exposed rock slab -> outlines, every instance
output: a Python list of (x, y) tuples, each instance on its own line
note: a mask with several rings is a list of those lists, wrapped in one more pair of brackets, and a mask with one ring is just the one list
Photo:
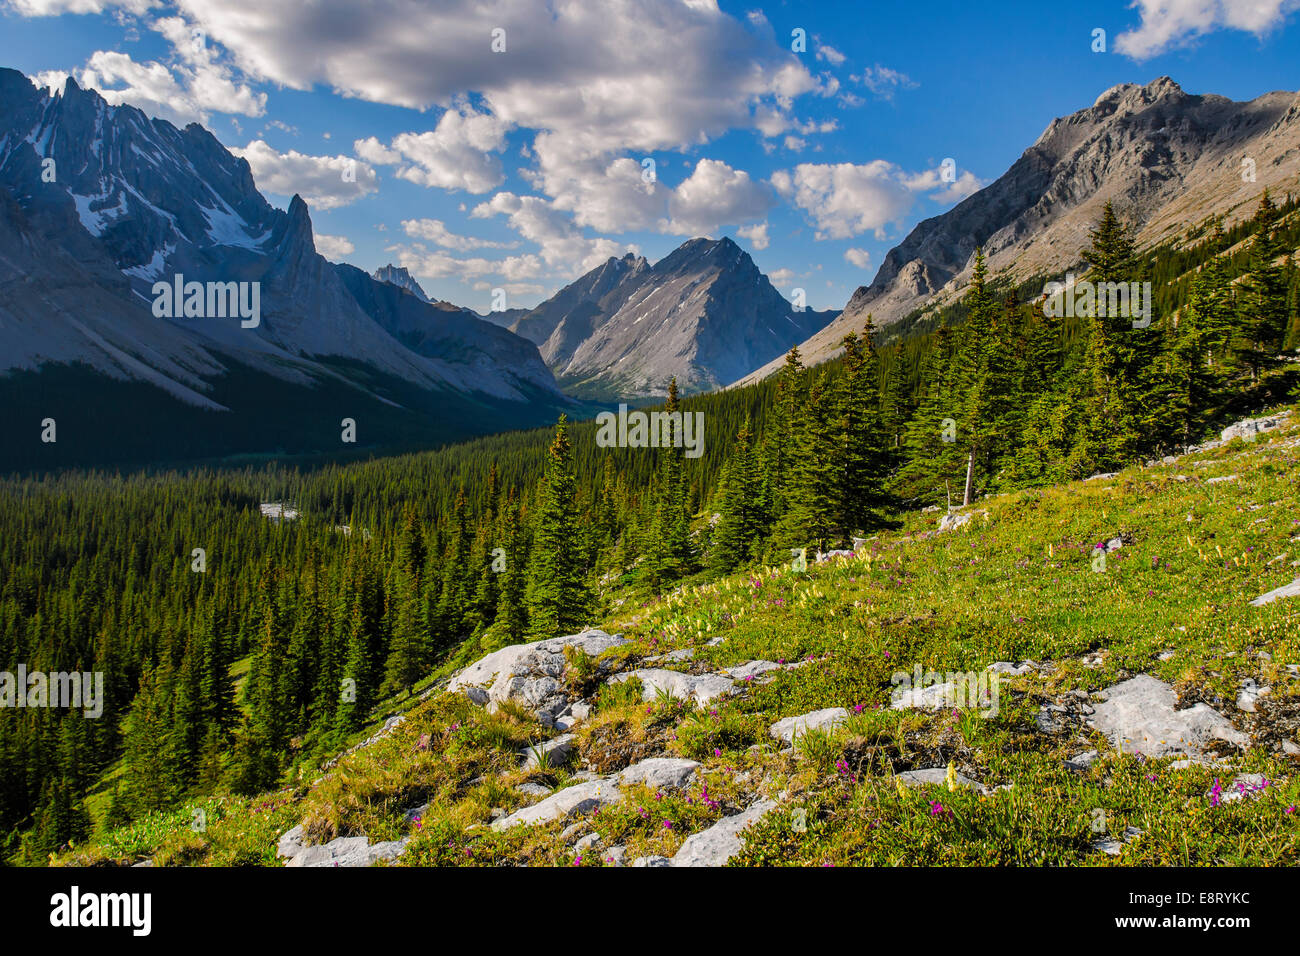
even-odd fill
[(617, 775), (618, 785), (642, 784), (652, 789), (682, 789), (689, 786), (701, 764), (696, 761), (685, 759), (657, 757), (643, 760), (626, 768)]
[(848, 718), (848, 711), (843, 708), (827, 708), (776, 721), (769, 729), (770, 735), (787, 743), (793, 743), (795, 738), (802, 735), (811, 729), (828, 731), (838, 726)]
[(1254, 606), (1262, 606), (1276, 600), (1300, 596), (1300, 577), (1287, 585), (1282, 586), (1266, 593), (1249, 602)]
[(650, 668), (631, 671), (615, 675), (609, 683), (620, 683), (634, 677), (640, 680), (643, 686), (643, 701), (653, 701), (660, 693), (684, 700), (692, 700), (701, 706), (718, 697), (731, 693), (734, 688), (734, 681), (729, 677), (719, 674), (692, 675), (661, 668)]
[(1247, 746), (1248, 738), (1234, 727), (1228, 719), (1202, 702), (1182, 710), (1175, 710), (1176, 696), (1171, 686), (1149, 675), (1140, 675), (1102, 691), (1103, 702), (1098, 704), (1088, 722), (1108, 736), (1116, 748), (1129, 752), (1138, 752), (1150, 757), (1178, 754), (1190, 757), (1202, 757), (1213, 740), (1223, 741), (1236, 746)]
[(756, 822), (777, 806), (775, 801), (759, 800), (742, 813), (721, 819), (711, 827), (687, 838), (672, 859), (672, 865), (678, 867), (723, 866), (743, 848), (741, 833), (749, 825)]
[(548, 725), (570, 703), (563, 681), (566, 663), (563, 652), (566, 647), (576, 647), (593, 657), (607, 650), (627, 643), (626, 639), (598, 630), (589, 631), (528, 644), (512, 645), (489, 654), (455, 675), (448, 684), (448, 691), (465, 693), (478, 704), (511, 700), (526, 707)]
[(405, 851), (407, 838), (370, 844), (365, 836), (341, 837), (324, 844), (301, 847), (294, 854), (286, 865), (290, 867), (359, 867), (372, 865), (377, 862), (395, 859)]
[(592, 811), (601, 806), (621, 801), (622, 795), (610, 779), (603, 778), (563, 789), (536, 803), (493, 821), (492, 829), (501, 830), (520, 825), (530, 825), (568, 818)]

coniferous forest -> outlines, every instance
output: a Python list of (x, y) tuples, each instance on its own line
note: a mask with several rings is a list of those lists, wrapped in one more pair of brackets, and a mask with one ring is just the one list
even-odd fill
[(1115, 315), (1051, 319), (1043, 308), (1041, 280), (1012, 286), (987, 275), (981, 252), (961, 303), (909, 319), (907, 336), (861, 329), (832, 363), (808, 369), (792, 349), (778, 375), (758, 385), (679, 400), (674, 387), (663, 410), (705, 413), (705, 454), (689, 460), (680, 449), (598, 448), (594, 423), (560, 420), (553, 429), (502, 434), (435, 451), (304, 470), (281, 467), (14, 475), (0, 482), (0, 660), (43, 671), (103, 671), (106, 698), (101, 718), (38, 707), (0, 711), (0, 852), (9, 862), (38, 863), (69, 842), (197, 795), (264, 791), (335, 755), (388, 701), (406, 698), (455, 666), (506, 644), (572, 632), (595, 620), (615, 587), (648, 596), (754, 564), (789, 562), (791, 549), (828, 550), (890, 525), (902, 509), (955, 505), (1000, 492), (1085, 477), (1184, 449), (1230, 418), (1295, 395), (1294, 375), (1279, 368), (1281, 355), (1300, 346), (1300, 270), (1286, 253), (1300, 242), (1297, 201), (1263, 196), (1252, 219), (1228, 229), (1213, 221), (1178, 245), (1142, 250), (1110, 206), (1094, 227), (1079, 270), (1091, 282), (1152, 282), (1154, 309), (1149, 327)]

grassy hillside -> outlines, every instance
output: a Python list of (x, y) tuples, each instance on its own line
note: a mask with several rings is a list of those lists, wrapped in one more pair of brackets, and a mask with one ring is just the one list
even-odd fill
[[(694, 659), (667, 666), (703, 674), (749, 661), (806, 662), (698, 709), (671, 698), (642, 702), (637, 684), (601, 685), (592, 662), (573, 655), (564, 679), (595, 699), (594, 714), (578, 724), (575, 769), (519, 769), (519, 749), (553, 736), (526, 709), (507, 704), (491, 715), (456, 693), (411, 700), (404, 724), (294, 787), (248, 800), (214, 799), (104, 835), (56, 862), (274, 863), (277, 835), (300, 820), (314, 842), (362, 832), (374, 840), (413, 838), (397, 865), (603, 865), (603, 851), (575, 852), (573, 841), (595, 831), (604, 847), (625, 845), (627, 858), (671, 855), (687, 837), (767, 796), (781, 801), (750, 833), (733, 865), (1043, 864), (1058, 865), (1264, 865), (1300, 863), (1300, 758), (1280, 748), (1300, 734), (1300, 598), (1251, 607), (1250, 600), (1300, 575), (1300, 414), (1275, 431), (1116, 476), (985, 499), (957, 531), (936, 532), (937, 514), (916, 512), (853, 556), (807, 567), (754, 569), (643, 604), (624, 604), (602, 627), (633, 642), (607, 653), (619, 669), (674, 649), (693, 648)], [(1117, 750), (1078, 714), (1094, 693), (1140, 673), (1173, 683), (1183, 707), (1201, 701), (1230, 718), (1252, 745), (1191, 766)], [(623, 803), (565, 822), (495, 831), (487, 827), (494, 809), (510, 811), (533, 800), (514, 788), (528, 781), (553, 790), (575, 782), (578, 766), (603, 774), (658, 754), (698, 759), (702, 772), (688, 791), (659, 793), (627, 786)], [(1000, 682), (995, 716), (975, 710), (891, 710), (891, 675), (902, 670), (978, 671), (997, 661), (1026, 661), (1040, 667)], [(830, 733), (808, 732), (789, 750), (768, 735), (769, 724), (828, 706), (849, 709), (848, 723)], [(983, 784), (982, 789), (900, 785), (895, 773), (937, 767)], [(1261, 774), (1268, 784), (1240, 799), (1222, 800), (1237, 774)], [(1273, 688), (1249, 714), (1235, 704), (1246, 679)], [(1116, 537), (1124, 542), (1096, 571), (1096, 544)], [(1065, 761), (1091, 749), (1101, 756), (1086, 769), (1067, 768)], [(1098, 839), (1128, 833), (1116, 856), (1097, 849)], [(1045, 705), (1064, 708), (1055, 727), (1039, 724)], [(404, 811), (427, 802), (418, 822), (406, 822)], [(204, 810), (206, 829), (194, 828), (195, 809)]]

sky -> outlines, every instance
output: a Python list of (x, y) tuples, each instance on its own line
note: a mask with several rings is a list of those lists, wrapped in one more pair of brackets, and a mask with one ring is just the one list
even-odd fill
[(1055, 117), (1088, 107), (1109, 87), (1170, 76), (1188, 92), (1250, 99), (1269, 91), (1300, 89), (1300, 0), (1078, 0), (1056, 2), (744, 2), (697, 0), (0, 0), (0, 63), (58, 89), (67, 77), (178, 126), (198, 121), (250, 164), (258, 188), (281, 209), (295, 192), (307, 199), (320, 252), (369, 270), (390, 262), (408, 267), (429, 294), (486, 313), (495, 301), (530, 308), (610, 256), (634, 252), (655, 262), (692, 236), (732, 237), (788, 297), (801, 289), (810, 308), (840, 308), (918, 222), (942, 213), (1004, 173)]

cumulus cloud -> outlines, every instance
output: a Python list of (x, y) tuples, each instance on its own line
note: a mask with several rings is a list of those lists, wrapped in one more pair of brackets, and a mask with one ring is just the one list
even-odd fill
[[(658, 165), (652, 156), (639, 160), (624, 156), (610, 160), (601, 157), (576, 159), (569, 155), (558, 137), (544, 132), (537, 137), (533, 153), (538, 161), (538, 171), (526, 176), (536, 188), (552, 197), (553, 208), (573, 213), (574, 225), (609, 232), (627, 232), (657, 228), (658, 223), (666, 217), (670, 190), (658, 182)], [(647, 158), (654, 166), (645, 165)]]
[(677, 186), (669, 202), (670, 221), (664, 230), (679, 235), (712, 234), (725, 225), (738, 225), (764, 216), (776, 201), (767, 185), (753, 180), (745, 170), (738, 170), (719, 160), (701, 159), (689, 177)]
[(927, 193), (930, 199), (945, 204), (959, 202), (983, 188), (985, 183), (969, 171), (962, 170), (952, 182), (944, 181), (942, 169), (930, 169), (918, 174), (905, 177), (903, 181), (911, 191)]
[(282, 195), (300, 194), (313, 208), (327, 210), (347, 205), (377, 191), (377, 176), (371, 167), (348, 156), (312, 156), (292, 150), (282, 154), (262, 140), (254, 140), (243, 148), (231, 148), (229, 152), (248, 161), (259, 189)]
[(944, 183), (939, 169), (910, 174), (887, 160), (877, 160), (864, 164), (800, 164), (792, 171), (779, 170), (770, 179), (777, 192), (806, 213), (817, 228), (816, 239), (845, 239), (868, 233), (879, 239), (885, 239), (887, 224), (900, 224), (912, 207), (917, 194), (926, 193), (937, 202), (952, 202), (981, 188), (983, 184), (968, 172), (963, 172), (954, 183)]
[(778, 171), (772, 175), (772, 183), (779, 193), (808, 214), (817, 228), (817, 239), (844, 239), (870, 232), (880, 239), (884, 238), (886, 224), (900, 222), (912, 205), (912, 194), (903, 181), (903, 175), (895, 165), (884, 160), (876, 160), (866, 164), (801, 164), (792, 171)]
[(508, 192), (500, 192), (471, 211), (471, 218), (487, 218), (504, 214), (510, 227), (523, 238), (539, 246), (541, 259), (551, 268), (566, 276), (575, 277), (588, 271), (611, 257), (639, 251), (638, 247), (605, 238), (591, 238), (584, 236), (567, 214), (557, 209), (543, 197), (518, 195)]
[(420, 185), (482, 194), (500, 185), (505, 180), (501, 160), (497, 154), (505, 147), (507, 125), (490, 113), (477, 111), (464, 104), (444, 112), (433, 130), (400, 134), (386, 147), (374, 136), (354, 143), (358, 155), (372, 163), (399, 166), (396, 176)]
[(8, 0), (9, 7), (15, 12), (24, 17), (36, 17), (55, 16), (65, 14), (99, 14), (108, 10), (117, 9), (129, 14), (140, 15), (161, 4), (161, 0)]
[(849, 248), (844, 252), (844, 257), (847, 262), (859, 269), (867, 270), (870, 260), (870, 254), (868, 250), (857, 248)]
[(763, 223), (745, 227), (738, 229), (738, 235), (742, 238), (747, 239), (756, 250), (763, 250), (769, 246), (768, 222)]
[(1220, 29), (1235, 29), (1261, 36), (1278, 26), (1300, 6), (1300, 0), (1135, 0), (1131, 5), (1140, 11), (1142, 25), (1116, 37), (1115, 50), (1136, 60), (1145, 60), (1171, 49), (1187, 44), (1198, 37)]
[[(218, 49), (207, 43), (203, 32), (179, 17), (165, 17), (154, 22), (150, 27), (165, 37), (172, 46), (173, 53), (168, 62), (137, 62), (128, 54), (118, 51), (96, 51), (77, 77), (80, 85), (96, 90), (112, 105), (130, 104), (151, 115), (182, 125), (192, 122), (208, 124), (212, 113), (236, 114), (256, 117), (265, 114), (267, 96), (236, 80), (234, 71)], [(52, 82), (60, 76), (56, 70), (37, 75), (40, 83)], [(100, 12), (93, 9), (59, 12)]]
[(417, 277), (433, 280), (455, 277), (465, 279), (483, 276), (500, 276), (509, 280), (535, 278), (543, 273), (543, 264), (536, 255), (513, 256), (495, 260), (479, 257), (459, 258), (440, 251), (430, 251), (420, 245), (412, 246), (394, 246), (386, 249), (397, 256), (399, 264), (407, 268)]
[(518, 243), (508, 243), (463, 236), (453, 233), (442, 220), (430, 219), (402, 220), (402, 227), (408, 236), (431, 241), (440, 246), (458, 251), (469, 251), (482, 248), (513, 248)]
[[(348, 96), (419, 109), (454, 106), (456, 98), (471, 90), (484, 128), (535, 130), (530, 156), (537, 161), (530, 184), (574, 215), (577, 227), (643, 229), (662, 219), (665, 196), (640, 188), (639, 160), (658, 152), (700, 145), (733, 129), (756, 129), (765, 137), (795, 129), (794, 99), (806, 93), (825, 95), (829, 87), (780, 42), (761, 13), (739, 19), (722, 12), (712, 0), (608, 0), (597, 5), (581, 0), (446, 0), (437, 4), (417, 4), (404, 0), (375, 0), (359, 18), (351, 0), (179, 0), (181, 7), (229, 51), (248, 75), (301, 90), (323, 83)], [(414, 135), (400, 143), (368, 142), (368, 162), (409, 163), (397, 175), (425, 184), (484, 192), (502, 184), (495, 140), (469, 151), (442, 148), (455, 129)], [(505, 28), (506, 52), (491, 53), (491, 30)], [(455, 109), (439, 122), (455, 122)]]
[(340, 261), (355, 251), (355, 245), (345, 237), (314, 233), (314, 241), (317, 251), (324, 257), (333, 261)]
[(770, 282), (777, 287), (783, 287), (790, 284), (796, 277), (794, 271), (788, 268), (783, 267), (771, 271), (767, 274)]

